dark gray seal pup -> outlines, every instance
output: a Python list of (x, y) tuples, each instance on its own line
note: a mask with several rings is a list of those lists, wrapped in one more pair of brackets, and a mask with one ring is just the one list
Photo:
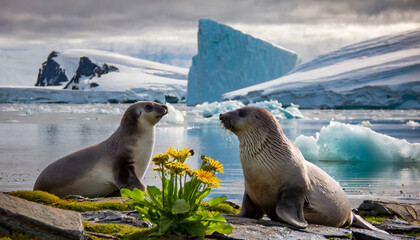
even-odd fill
[(238, 137), (240, 144), (240, 157), (245, 183), (245, 192), (243, 198), (242, 209), (238, 216), (259, 219), (265, 214), (272, 220), (285, 222), (297, 228), (305, 228), (310, 223), (337, 227), (353, 224), (360, 227), (383, 232), (365, 221), (359, 216), (352, 213), (348, 198), (343, 190), (337, 182), (325, 172), (315, 165), (305, 160), (298, 148), (286, 137), (274, 116), (264, 108), (254, 107), (245, 107), (222, 114), (219, 118), (223, 127), (232, 132)]
[(80, 195), (86, 197), (103, 197), (107, 196), (118, 195), (120, 188), (137, 188), (144, 191), (145, 187), (140, 180), (143, 176), (148, 166), (151, 159), (155, 140), (155, 125), (164, 115), (168, 113), (168, 107), (162, 104), (151, 102), (137, 102), (129, 107), (124, 113), (118, 128), (109, 138), (104, 141), (75, 152), (52, 163), (43, 170), (37, 179), (34, 186), (34, 190), (42, 190), (56, 195), (60, 197), (71, 195)]

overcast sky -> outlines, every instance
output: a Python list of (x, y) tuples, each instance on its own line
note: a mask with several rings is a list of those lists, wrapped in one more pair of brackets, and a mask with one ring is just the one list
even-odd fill
[(209, 18), (231, 26), (241, 31), (290, 49), (300, 53), (304, 61), (310, 60), (320, 54), (337, 49), (346, 45), (388, 34), (412, 30), (420, 28), (420, 0), (351, 0), (345, 1), (333, 0), (288, 0), (284, 1), (266, 0), (242, 0), (234, 1), (222, 0), (168, 1), (152, 0), (147, 1), (129, 0), (0, 0), (0, 51), (7, 52), (18, 49), (30, 51), (34, 58), (45, 59), (51, 50), (62, 50), (68, 48), (92, 48), (112, 51), (133, 56), (141, 57), (187, 67), (196, 51), (196, 35), (199, 18)]

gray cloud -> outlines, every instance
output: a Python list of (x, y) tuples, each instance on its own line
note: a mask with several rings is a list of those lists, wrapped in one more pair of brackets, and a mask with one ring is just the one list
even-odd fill
[(144, 29), (157, 28), (196, 28), (198, 18), (210, 18), (229, 24), (283, 24), (304, 23), (309, 24), (335, 22), (352, 23), (367, 23), (374, 24), (402, 22), (420, 22), (420, 0), (363, 0), (341, 1), (313, 0), (293, 0), (281, 1), (271, 0), (265, 1), (251, 0), (233, 1), (217, 0), (209, 1), (203, 0), (191, 1), (183, 0), (179, 1), (167, 0), (162, 1), (114, 0), (58, 0), (54, 1), (46, 0), (0, 0), (0, 36), (5, 35), (22, 38), (75, 37), (105, 36), (111, 34), (122, 34), (131, 35), (140, 34)]

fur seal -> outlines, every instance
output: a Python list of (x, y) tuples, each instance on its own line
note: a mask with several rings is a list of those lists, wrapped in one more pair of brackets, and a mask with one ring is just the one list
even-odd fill
[(343, 190), (337, 182), (325, 172), (315, 165), (305, 160), (298, 148), (286, 137), (274, 116), (264, 108), (254, 107), (245, 107), (219, 115), (222, 126), (236, 135), (240, 143), (240, 159), (243, 170), (245, 185), (245, 191), (242, 204), (242, 209), (238, 216), (260, 219), (265, 214), (272, 220), (285, 222), (297, 228), (306, 228), (308, 223), (339, 227), (352, 224), (359, 227), (383, 232), (365, 221), (359, 216), (352, 213), (348, 198)]
[(162, 104), (151, 102), (137, 102), (128, 107), (122, 117), (119, 127), (109, 138), (104, 141), (75, 152), (60, 159), (47, 166), (41, 173), (37, 179), (34, 186), (34, 190), (42, 190), (56, 195), (60, 197), (71, 195), (80, 195), (86, 197), (101, 197), (119, 195), (120, 188), (137, 188), (144, 191), (145, 187), (140, 180), (143, 176), (150, 162), (155, 140), (155, 125), (164, 115), (168, 113), (168, 107)]

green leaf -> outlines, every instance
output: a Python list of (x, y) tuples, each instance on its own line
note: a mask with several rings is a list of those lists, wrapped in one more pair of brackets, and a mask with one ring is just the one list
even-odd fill
[(127, 188), (124, 188), (120, 189), (120, 191), (121, 197), (130, 198), (131, 198), (131, 196), (132, 192), (128, 189)]
[(145, 193), (142, 191), (136, 188), (134, 188), (131, 192), (129, 189), (123, 188), (120, 191), (122, 197), (126, 197), (130, 198), (136, 202), (140, 203), (143, 202)]
[(225, 222), (225, 218), (219, 213), (218, 212), (215, 216), (204, 219), (208, 221), (221, 222)]
[(192, 236), (204, 238), (206, 233), (205, 232), (205, 228), (201, 222), (195, 221), (191, 221), (193, 222), (187, 222), (181, 226)]
[(212, 199), (210, 199), (208, 203), (208, 207), (211, 207), (215, 206), (220, 203), (226, 200), (227, 198), (227, 196), (219, 196), (221, 197), (216, 197)]
[(190, 209), (190, 208), (187, 202), (183, 199), (177, 199), (175, 202), (175, 203), (172, 208), (172, 212), (175, 214), (179, 214), (188, 212)]
[(216, 231), (223, 234), (231, 234), (233, 229), (233, 227), (227, 223), (217, 222), (210, 222), (206, 229), (209, 232), (207, 233), (212, 233)]
[(148, 215), (148, 211), (144, 208), (137, 206), (135, 208), (139, 214), (144, 215)]
[(174, 219), (169, 218), (162, 216), (159, 220), (158, 226), (159, 228), (159, 233), (163, 234), (166, 233), (173, 223), (174, 221)]
[(206, 189), (200, 192), (197, 192), (196, 197), (195, 195), (196, 201), (196, 203), (199, 203), (210, 193), (211, 189), (212, 188), (206, 188)]
[(163, 204), (161, 200), (161, 190), (154, 186), (148, 186), (147, 189), (147, 194), (156, 206), (161, 209), (163, 208)]

